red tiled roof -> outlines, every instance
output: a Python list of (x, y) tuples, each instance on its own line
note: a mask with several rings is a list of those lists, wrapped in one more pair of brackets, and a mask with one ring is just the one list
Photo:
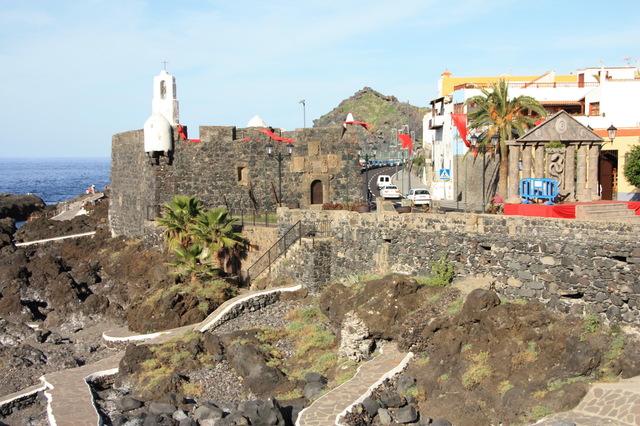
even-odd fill
[[(635, 136), (640, 136), (640, 127), (635, 127), (633, 128), (618, 128), (616, 133), (616, 137)], [(599, 136), (608, 139), (607, 129), (595, 129), (592, 131)]]

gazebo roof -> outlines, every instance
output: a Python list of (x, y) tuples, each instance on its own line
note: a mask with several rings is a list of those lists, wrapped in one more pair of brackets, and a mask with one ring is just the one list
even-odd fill
[(557, 141), (566, 142), (603, 142), (603, 139), (586, 126), (582, 124), (566, 112), (562, 110), (553, 115), (539, 125), (533, 128), (515, 141), (520, 143), (541, 142)]

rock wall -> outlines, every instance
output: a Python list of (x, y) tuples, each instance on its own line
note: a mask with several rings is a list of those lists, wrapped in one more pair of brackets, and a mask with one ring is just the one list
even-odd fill
[[(198, 196), (206, 207), (225, 207), (236, 216), (251, 214), (255, 210), (262, 212), (275, 210), (281, 174), (282, 178), (282, 203), (298, 202), (302, 208), (312, 204), (312, 187), (320, 188), (321, 200), (315, 199), (316, 204), (331, 202), (362, 202), (363, 188), (357, 153), (360, 142), (348, 134), (343, 137), (340, 127), (299, 129), (292, 132), (273, 131), (295, 141), (292, 157), (287, 156), (283, 143), (273, 141), (255, 128), (241, 129), (225, 126), (200, 127), (201, 142), (185, 142), (179, 139), (175, 130), (172, 157), (159, 156), (158, 161), (150, 161), (144, 150), (144, 135), (142, 129), (113, 135), (112, 142), (110, 226), (114, 235), (141, 236), (153, 231), (150, 224), (159, 213), (161, 205), (177, 195)], [(268, 142), (274, 144), (274, 150), (284, 155), (280, 164), (274, 156), (267, 156), (265, 148)]]
[(279, 263), (280, 273), (288, 273), (311, 289), (360, 273), (381, 273), (394, 272), (427, 276), (431, 270), (431, 264), (443, 254), (449, 262), (454, 262), (457, 276), (486, 275), (493, 277), (496, 290), (509, 298), (538, 299), (561, 311), (605, 313), (609, 319), (640, 323), (640, 226), (621, 223), (454, 213), (440, 214), (396, 214), (335, 211), (292, 210), (280, 209), (282, 231), (299, 220), (309, 225), (322, 223), (329, 231), (321, 238), (308, 238), (288, 255), (288, 261)]

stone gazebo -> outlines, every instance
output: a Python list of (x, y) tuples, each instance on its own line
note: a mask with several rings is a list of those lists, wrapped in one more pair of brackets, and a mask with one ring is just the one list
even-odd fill
[[(598, 187), (598, 160), (603, 139), (594, 133), (590, 128), (583, 125), (563, 110), (549, 117), (546, 121), (532, 129), (516, 140), (507, 141), (509, 152), (509, 167), (508, 171), (509, 193), (507, 203), (520, 203), (519, 184), (521, 178), (552, 178), (557, 180), (559, 197), (563, 201), (592, 201), (600, 198)], [(565, 147), (544, 149), (552, 141), (560, 141)], [(576, 150), (577, 152), (577, 171), (575, 164)]]

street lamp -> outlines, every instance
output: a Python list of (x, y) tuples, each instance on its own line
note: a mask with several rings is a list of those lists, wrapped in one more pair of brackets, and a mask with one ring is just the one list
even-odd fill
[(370, 200), (369, 194), (370, 192), (368, 189), (368, 175), (369, 165), (368, 163), (370, 159), (375, 158), (376, 154), (377, 154), (377, 150), (374, 148), (371, 153), (368, 153), (368, 152), (363, 155), (360, 150), (359, 152), (358, 150), (358, 154), (361, 158), (364, 157), (365, 174), (364, 189), (365, 198), (368, 203)]
[(607, 130), (608, 136), (610, 140), (611, 145), (612, 144), (614, 139), (615, 139), (617, 132), (617, 128), (613, 126), (613, 123)]
[(274, 153), (274, 146), (269, 142), (265, 147), (267, 155), (271, 158), (275, 158), (278, 162), (278, 173), (279, 183), (278, 204), (281, 205), (282, 195), (282, 163), (283, 159), (287, 157), (291, 157), (293, 149), (293, 143), (285, 143), (287, 156), (283, 155), (279, 150), (277, 153)]

